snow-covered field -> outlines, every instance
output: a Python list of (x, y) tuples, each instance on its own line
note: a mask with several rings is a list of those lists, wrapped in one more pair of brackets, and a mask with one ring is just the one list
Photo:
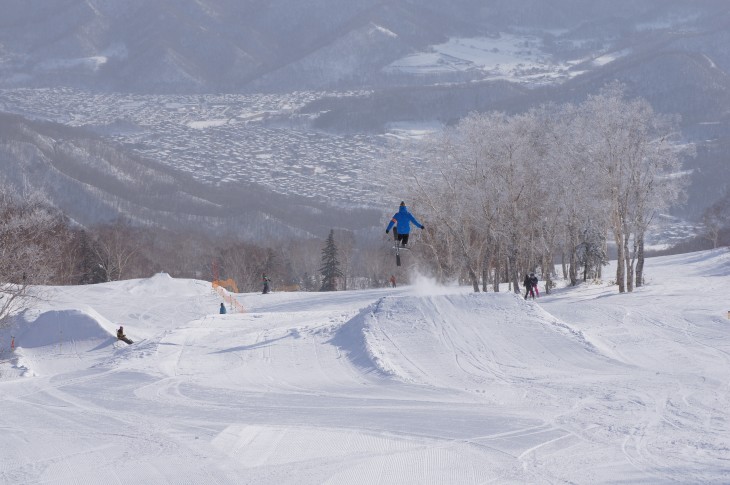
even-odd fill
[[(630, 294), (619, 295), (614, 286), (586, 285), (527, 302), (510, 292), (473, 294), (465, 287), (438, 287), (424, 280), (403, 288), (329, 293), (237, 294), (247, 313), (216, 314), (221, 300), (204, 281), (173, 279), (163, 273), (148, 279), (81, 287), (43, 288), (41, 302), (0, 333), (0, 483), (255, 484), (730, 483), (730, 321), (727, 317), (730, 252), (722, 250), (648, 260), (647, 285)], [(113, 337), (119, 323), (136, 343), (128, 346)], [(16, 352), (8, 352), (11, 335), (15, 337)]]
[[(501, 33), (495, 37), (450, 38), (446, 43), (431, 46), (425, 51), (409, 55), (392, 63), (386, 67), (385, 72), (401, 72), (413, 74), (441, 74), (451, 72), (481, 71), (483, 79), (499, 79), (531, 85), (541, 85), (561, 82), (575, 75), (568, 72), (572, 66), (581, 61), (564, 62), (555, 60), (543, 50), (542, 40), (535, 36)], [(613, 59), (604, 58), (606, 64)]]

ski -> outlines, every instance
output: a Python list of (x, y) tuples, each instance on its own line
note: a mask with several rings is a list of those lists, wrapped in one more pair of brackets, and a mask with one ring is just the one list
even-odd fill
[(396, 259), (396, 264), (397, 266), (401, 266), (401, 262), (400, 253), (401, 250), (407, 250), (405, 251), (411, 250), (411, 248), (402, 246), (399, 242), (395, 242), (397, 243), (391, 248), (395, 251)]

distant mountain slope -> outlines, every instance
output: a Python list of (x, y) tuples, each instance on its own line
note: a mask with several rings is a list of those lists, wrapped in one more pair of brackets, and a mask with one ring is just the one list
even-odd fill
[[(49, 200), (77, 222), (84, 224), (107, 222), (123, 214), (142, 223), (155, 223), (167, 228), (196, 230), (244, 236), (255, 240), (296, 236), (324, 237), (331, 227), (338, 227), (357, 230), (377, 222), (377, 212), (367, 210), (348, 210), (331, 207), (307, 199), (277, 195), (255, 186), (205, 185), (175, 171), (140, 157), (132, 155), (89, 132), (52, 123), (30, 121), (15, 115), (0, 114), (0, 183), (10, 186), (42, 190)], [(325, 208), (328, 214), (326, 218), (320, 217)]]
[[(624, 42), (644, 42), (667, 30), (703, 30), (717, 26), (717, 13), (726, 10), (722, 1), (660, 0), (597, 2), (570, 0), (536, 1), (426, 0), (418, 3), (406, 0), (320, 0), (304, 2), (289, 0), (254, 1), (220, 0), (126, 0), (120, 3), (103, 0), (4, 0), (0, 22), (0, 86), (70, 86), (143, 92), (214, 92), (253, 89), (289, 89), (293, 86), (323, 88), (360, 86), (393, 81), (381, 69), (404, 55), (424, 50), (451, 37), (469, 37), (509, 31), (535, 32), (557, 56), (593, 52)], [(645, 39), (637, 39), (636, 32), (643, 32)]]

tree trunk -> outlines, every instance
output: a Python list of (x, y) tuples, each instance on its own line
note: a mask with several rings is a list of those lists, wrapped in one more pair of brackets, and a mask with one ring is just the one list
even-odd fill
[(490, 270), (492, 263), (492, 255), (490, 251), (486, 254), (488, 255), (483, 258), (482, 277), (482, 291), (486, 293), (488, 289)]
[[(597, 271), (597, 277), (600, 281), (602, 278), (602, 271), (603, 265), (599, 263)], [(607, 236), (606, 236), (603, 241), (603, 252), (606, 256), (608, 253), (607, 240)]]
[(470, 267), (469, 267), (468, 271), (471, 282), (475, 293), (479, 293), (480, 291), (478, 278), (474, 270)]
[(624, 251), (623, 238), (621, 233), (614, 229), (614, 237), (617, 247), (617, 258), (616, 281), (619, 287), (619, 293), (623, 293), (626, 291), (625, 286), (625, 256)]
[(508, 292), (514, 291), (513, 290), (511, 274), (511, 265), (509, 257), (507, 257), (506, 262), (505, 272), (504, 276), (506, 281), (508, 285)]
[(624, 236), (624, 254), (626, 261), (626, 286), (627, 292), (633, 292), (634, 263), (633, 252), (629, 250), (629, 244), (630, 234), (627, 232)]
[(637, 288), (643, 286), (643, 280), (644, 254), (644, 236), (642, 233), (638, 241), (637, 261), (636, 266), (636, 281), (635, 285)]
[(543, 263), (543, 276), (545, 287), (545, 294), (548, 295), (551, 293), (552, 279), (552, 273), (554, 268), (553, 259), (553, 255), (547, 255)]
[[(576, 252), (573, 245), (570, 253), (569, 272), (570, 286), (576, 286), (578, 282), (577, 271), (577, 265)], [(574, 241), (573, 241), (571, 237), (571, 246)]]
[(493, 291), (497, 293), (500, 291), (500, 286), (502, 274), (501, 273), (501, 251), (498, 251), (496, 258), (495, 257), (494, 270)]
[(517, 269), (516, 258), (517, 260), (517, 255), (513, 253), (508, 257), (508, 266), (510, 274), (510, 279), (514, 293), (520, 294), (519, 277)]

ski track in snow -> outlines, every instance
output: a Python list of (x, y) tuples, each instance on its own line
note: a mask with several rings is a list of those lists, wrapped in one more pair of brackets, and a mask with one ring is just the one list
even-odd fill
[[(730, 270), (730, 253), (723, 250), (648, 260), (646, 286), (620, 296), (612, 286), (583, 285), (527, 301), (511, 293), (472, 294), (469, 288), (440, 288), (422, 283), (403, 288), (329, 293), (283, 293), (238, 295), (249, 313), (218, 315), (219, 298), (205, 281), (174, 280), (163, 273), (148, 279), (79, 287), (44, 288), (45, 301), (0, 333), (0, 343), (16, 335), (17, 352), (0, 355), (0, 483), (155, 483), (398, 484), (565, 483), (730, 483), (730, 339), (723, 292)], [(119, 323), (136, 343), (129, 347), (113, 338)]]

